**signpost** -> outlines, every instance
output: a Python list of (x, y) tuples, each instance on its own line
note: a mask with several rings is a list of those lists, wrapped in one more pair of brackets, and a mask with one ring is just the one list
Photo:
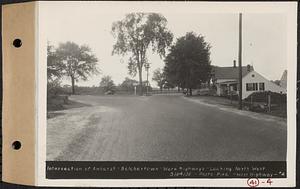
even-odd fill
[(137, 95), (137, 85), (139, 84), (135, 83), (133, 84), (134, 88), (134, 95)]
[(149, 83), (148, 79), (150, 64), (149, 63), (145, 63), (145, 68), (147, 73), (147, 77), (146, 90), (146, 95), (148, 95), (148, 89)]

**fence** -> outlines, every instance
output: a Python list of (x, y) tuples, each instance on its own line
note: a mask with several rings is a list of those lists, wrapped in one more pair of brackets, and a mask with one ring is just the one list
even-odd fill
[(286, 99), (286, 94), (274, 93), (275, 92), (266, 91), (264, 92), (257, 92), (253, 93), (245, 99), (244, 100), (243, 104), (245, 108), (253, 111), (260, 112), (269, 112), (273, 114), (277, 114), (277, 115), (282, 117), (286, 117), (287, 108)]
[(177, 90), (171, 89), (169, 90), (153, 90), (149, 92), (151, 95), (165, 94), (168, 95), (183, 94), (183, 91), (179, 91), (176, 89)]

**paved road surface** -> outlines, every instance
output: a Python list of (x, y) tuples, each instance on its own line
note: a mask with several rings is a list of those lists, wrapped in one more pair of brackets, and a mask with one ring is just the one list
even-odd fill
[(70, 109), (58, 112), (60, 115), (48, 120), (47, 131), (47, 160), (82, 160), (101, 161), (105, 160), (136, 161), (140, 160), (185, 161), (202, 161), (237, 160), (241, 161), (252, 160), (285, 160), (286, 152), (286, 123), (278, 120), (243, 111), (206, 104), (181, 96), (169, 96), (160, 95), (147, 97), (123, 96), (72, 96), (71, 99), (90, 105), (85, 107)]

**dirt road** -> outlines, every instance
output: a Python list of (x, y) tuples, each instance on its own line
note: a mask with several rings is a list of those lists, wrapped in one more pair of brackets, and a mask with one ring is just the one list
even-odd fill
[(254, 160), (285, 160), (286, 152), (286, 123), (272, 118), (226, 108), (194, 101), (182, 96), (169, 96), (160, 95), (147, 97), (127, 96), (72, 96), (71, 100), (90, 105), (85, 107), (75, 108), (56, 112), (60, 115), (47, 120), (47, 160), (63, 160), (120, 161), (160, 160), (165, 161), (215, 161), (236, 160), (241, 161)]

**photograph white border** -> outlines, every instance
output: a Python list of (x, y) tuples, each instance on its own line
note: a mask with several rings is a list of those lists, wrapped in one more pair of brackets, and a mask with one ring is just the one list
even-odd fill
[[(92, 3), (103, 4), (107, 11), (138, 12), (136, 11), (157, 12), (167, 9), (173, 12), (180, 12), (185, 11), (201, 13), (237, 13), (283, 13), (287, 15), (287, 68), (288, 72), (287, 101), (287, 108), (288, 112), (287, 121), (287, 178), (281, 179), (273, 179), (272, 187), (294, 187), (296, 182), (296, 89), (297, 55), (297, 2), (75, 2), (78, 3)], [(46, 48), (47, 40), (46, 32), (44, 29), (47, 23), (43, 22), (43, 12), (47, 10), (47, 6), (70, 6), (73, 2), (57, 2), (44, 1), (37, 2), (36, 17), (36, 24), (37, 28), (36, 39), (36, 74), (37, 78), (36, 85), (36, 135), (37, 141), (36, 148), (37, 152), (36, 165), (36, 185), (41, 186), (71, 186), (118, 187), (199, 187), (231, 187), (235, 186), (244, 187), (248, 187), (246, 178), (238, 179), (179, 179), (96, 179), (60, 179), (56, 180), (46, 179), (45, 160), (46, 162), (46, 127), (47, 121), (46, 114), (47, 76), (46, 78), (47, 56), (47, 52)]]

